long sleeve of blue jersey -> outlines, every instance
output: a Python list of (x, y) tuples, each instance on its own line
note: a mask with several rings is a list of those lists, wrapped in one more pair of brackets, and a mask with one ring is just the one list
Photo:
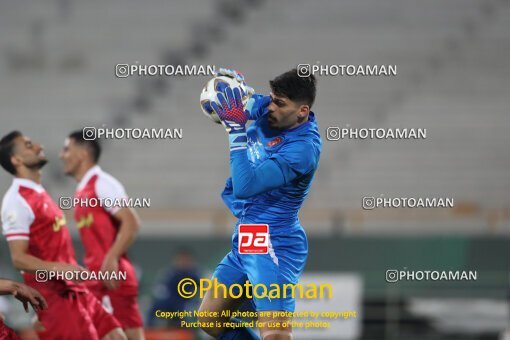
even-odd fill
[(258, 94), (253, 94), (248, 101), (247, 106), (246, 104), (246, 109), (249, 113), (249, 120), (255, 120), (257, 119), (267, 112), (267, 107), (271, 101), (271, 97), (269, 96)]
[(272, 190), (289, 183), (298, 177), (305, 174), (314, 169), (316, 162), (316, 157), (318, 157), (309, 143), (305, 141), (295, 141), (285, 144), (281, 149), (256, 167), (252, 166), (249, 161), (246, 150), (240, 150), (232, 151), (230, 155), (230, 163), (234, 196), (241, 199), (251, 197), (258, 194)]

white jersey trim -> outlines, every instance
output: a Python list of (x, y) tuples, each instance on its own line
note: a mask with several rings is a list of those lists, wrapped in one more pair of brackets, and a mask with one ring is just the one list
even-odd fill
[[(95, 192), (97, 196), (100, 200), (111, 199), (117, 200), (128, 199), (128, 197), (122, 184), (115, 178), (109, 174), (105, 172), (97, 165), (96, 165), (87, 171), (77, 187), (77, 191), (82, 190), (88, 182), (94, 175), (98, 176), (97, 180), (95, 184)], [(121, 208), (117, 206), (113, 206), (111, 207), (103, 207), (110, 215), (116, 214)]]
[(1, 211), (2, 229), (3, 235), (6, 237), (7, 241), (16, 240), (29, 240), (30, 228), (35, 219), (35, 215), (32, 209), (26, 200), (21, 195), (19, 192), (21, 186), (30, 188), (39, 193), (43, 192), (44, 188), (39, 184), (27, 179), (15, 178), (3, 198)]

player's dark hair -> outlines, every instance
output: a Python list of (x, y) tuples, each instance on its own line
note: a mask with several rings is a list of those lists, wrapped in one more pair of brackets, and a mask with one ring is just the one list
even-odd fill
[(269, 82), (272, 92), (276, 95), (285, 97), (295, 102), (306, 104), (311, 108), (314, 102), (316, 94), (316, 79), (313, 74), (305, 76), (300, 76), (297, 69), (295, 68), (278, 76)]
[(85, 146), (89, 151), (95, 164), (96, 163), (98, 162), (101, 154), (101, 146), (98, 140), (96, 139), (85, 139), (83, 135), (83, 130), (78, 130), (69, 134), (68, 138), (73, 139), (78, 145)]
[(16, 171), (14, 166), (11, 161), (11, 157), (14, 152), (14, 140), (22, 135), (22, 133), (18, 131), (12, 131), (4, 136), (0, 141), (0, 165), (8, 172), (13, 175), (15, 175)]

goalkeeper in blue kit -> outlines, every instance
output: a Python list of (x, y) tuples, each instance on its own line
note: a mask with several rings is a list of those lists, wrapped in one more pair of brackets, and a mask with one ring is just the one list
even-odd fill
[[(247, 279), (252, 286), (263, 285), (269, 290), (272, 285), (297, 284), (304, 269), (308, 253), (308, 246), (305, 232), (299, 221), (298, 212), (309, 191), (319, 160), (322, 144), (314, 113), (310, 110), (316, 96), (316, 80), (314, 76), (301, 77), (294, 68), (270, 81), (271, 93), (269, 97), (254, 93), (244, 108), (241, 100), (242, 94), (238, 88), (225, 87), (217, 96), (219, 104), (210, 103), (229, 135), (231, 177), (227, 181), (222, 196), (225, 203), (238, 219), (232, 238), (232, 249), (216, 268), (213, 277), (228, 287), (234, 284), (244, 285)], [(295, 302), (291, 292), (287, 292), (286, 296), (282, 293), (278, 298), (254, 296), (252, 301), (257, 312), (265, 312), (258, 319), (261, 336), (263, 340), (292, 339), (289, 314), (284, 312), (294, 312)], [(270, 228), (267, 254), (245, 254), (239, 252), (239, 224), (267, 224)], [(200, 311), (221, 313), (226, 310), (236, 310), (245, 300), (216, 296), (209, 289), (202, 302)], [(202, 327), (210, 335), (219, 339), (260, 339), (250, 329), (221, 327)], [(221, 69), (220, 74), (232, 77), (244, 82), (243, 76), (236, 71)], [(215, 318), (205, 317), (198, 320), (205, 323), (215, 321), (215, 325), (223, 325), (229, 318)], [(255, 121), (248, 129), (246, 124), (249, 119)], [(268, 317), (266, 312), (275, 312), (276, 317)]]

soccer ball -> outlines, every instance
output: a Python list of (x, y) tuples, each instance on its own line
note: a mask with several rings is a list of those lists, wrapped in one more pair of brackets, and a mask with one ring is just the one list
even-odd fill
[(209, 80), (203, 88), (200, 97), (200, 105), (203, 112), (209, 118), (216, 123), (220, 124), (221, 123), (219, 118), (211, 106), (211, 102), (215, 102), (218, 103), (217, 94), (219, 92), (223, 92), (226, 87), (230, 86), (232, 89), (236, 87), (240, 89), (243, 104), (245, 108), (250, 96), (247, 93), (245, 85), (236, 79), (225, 76), (218, 76)]

